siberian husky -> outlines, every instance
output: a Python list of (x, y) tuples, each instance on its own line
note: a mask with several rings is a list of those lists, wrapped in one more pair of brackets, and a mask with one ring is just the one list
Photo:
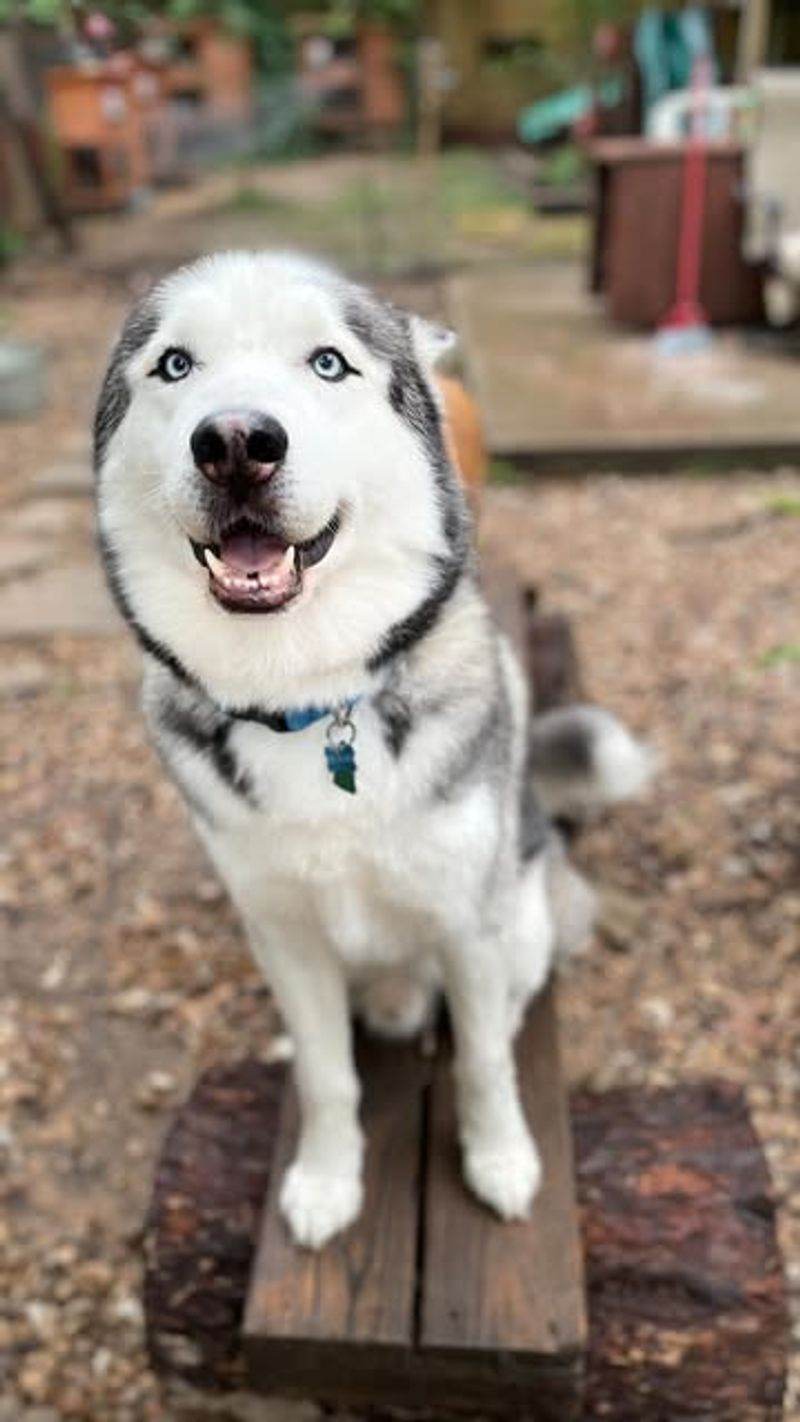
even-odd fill
[(493, 623), (477, 579), (467, 504), (449, 455), (433, 371), (448, 340), (426, 323), (386, 305), (333, 271), (296, 257), (230, 252), (201, 261), (164, 279), (130, 314), (113, 353), (99, 399), (95, 437), (100, 542), (111, 587), (144, 652), (144, 707), (152, 736), (238, 909), (293, 1040), (302, 1125), (296, 1155), (282, 1183), (281, 1207), (297, 1243), (317, 1248), (356, 1219), (361, 1206), (363, 1141), (351, 1042), (351, 1012), (389, 1036), (411, 1035), (427, 1023), (438, 990), (446, 996), (454, 1030), (459, 1131), (465, 1179), (475, 1194), (505, 1220), (526, 1216), (540, 1180), (538, 1153), (520, 1105), (511, 1043), (527, 1002), (543, 986), (558, 951), (568, 950), (588, 927), (589, 891), (569, 866), (549, 816), (615, 800), (638, 790), (649, 774), (648, 754), (612, 716), (584, 707), (532, 718), (519, 665)]

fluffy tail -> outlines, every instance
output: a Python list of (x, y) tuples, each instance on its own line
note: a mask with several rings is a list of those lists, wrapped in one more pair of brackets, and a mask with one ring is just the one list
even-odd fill
[(530, 767), (539, 800), (547, 815), (581, 819), (617, 802), (638, 795), (648, 784), (656, 771), (657, 759), (652, 749), (636, 739), (616, 717), (596, 706), (574, 705), (544, 713), (532, 720), (530, 736)]

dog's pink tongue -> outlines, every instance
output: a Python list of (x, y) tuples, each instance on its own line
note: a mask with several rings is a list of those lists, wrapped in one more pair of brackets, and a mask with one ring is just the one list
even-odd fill
[(276, 571), (280, 566), (287, 552), (287, 545), (279, 540), (248, 530), (238, 530), (222, 538), (220, 546), (220, 556), (228, 566), (244, 573), (261, 573), (266, 574)]

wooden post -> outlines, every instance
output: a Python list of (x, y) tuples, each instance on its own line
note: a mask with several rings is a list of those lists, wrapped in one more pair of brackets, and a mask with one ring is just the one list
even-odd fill
[(768, 54), (771, 19), (771, 0), (744, 0), (739, 30), (736, 75), (738, 84), (748, 84), (754, 71), (766, 63)]
[(443, 50), (440, 40), (428, 36), (419, 39), (417, 47), (417, 168), (419, 176), (422, 244), (424, 252), (420, 254), (425, 263), (439, 266), (442, 256), (442, 214), (440, 208), (440, 164), (443, 88)]
[(57, 234), (62, 248), (66, 253), (75, 249), (75, 243), (73, 231), (47, 167), (43, 137), (31, 85), (25, 45), (24, 27), (19, 17), (18, 6), (12, 4), (11, 13), (6, 26), (5, 43), (0, 51), (0, 120), (15, 137), (19, 154), (26, 169), (44, 220)]

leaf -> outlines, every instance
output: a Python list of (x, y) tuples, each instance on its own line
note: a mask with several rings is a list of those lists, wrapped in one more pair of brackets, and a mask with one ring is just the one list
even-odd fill
[(758, 658), (758, 665), (762, 668), (770, 668), (775, 666), (800, 664), (800, 644), (793, 644), (779, 644), (769, 649)]

